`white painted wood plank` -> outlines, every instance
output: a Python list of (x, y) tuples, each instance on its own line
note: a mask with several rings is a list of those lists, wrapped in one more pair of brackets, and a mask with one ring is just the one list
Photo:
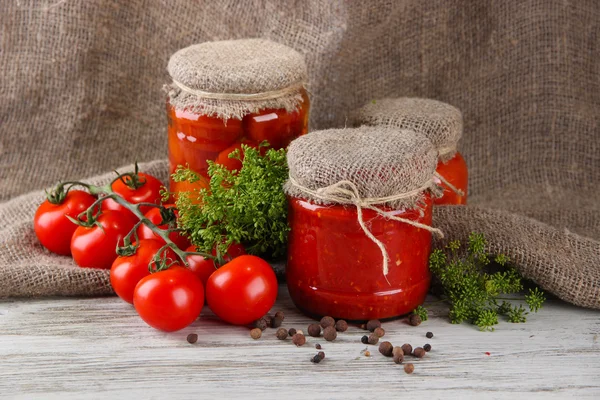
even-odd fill
[[(415, 346), (430, 343), (434, 348), (423, 360), (414, 360), (415, 374), (408, 376), (402, 368), (378, 353), (377, 346), (368, 346), (373, 356), (368, 359), (360, 354), (365, 347), (359, 340), (365, 332), (353, 326), (332, 343), (310, 338), (305, 346), (297, 349), (289, 340), (282, 342), (275, 338), (273, 329), (266, 330), (258, 342), (251, 339), (246, 328), (223, 325), (206, 308), (200, 320), (180, 332), (166, 334), (149, 328), (137, 317), (133, 309), (116, 298), (84, 299), (63, 299), (5, 301), (0, 303), (0, 397), (21, 399), (40, 398), (80, 399), (85, 398), (233, 398), (237, 397), (256, 398), (422, 398), (600, 398), (600, 312), (573, 307), (558, 301), (551, 301), (526, 324), (501, 323), (495, 333), (483, 333), (469, 325), (451, 325), (443, 314), (444, 306), (434, 306), (430, 320), (417, 327), (412, 327), (399, 320), (385, 323), (386, 339), (398, 346), (407, 342)], [(297, 313), (283, 285), (274, 311), (283, 310), (287, 316), (283, 326), (305, 330), (311, 320)], [(317, 352), (313, 344), (321, 342), (327, 357), (321, 364), (312, 364), (308, 359)], [(198, 344), (190, 345), (185, 340), (191, 331), (199, 334)], [(426, 331), (433, 331), (435, 338), (425, 339)]]

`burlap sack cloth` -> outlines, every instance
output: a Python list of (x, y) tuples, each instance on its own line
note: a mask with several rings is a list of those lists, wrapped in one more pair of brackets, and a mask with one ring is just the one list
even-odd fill
[[(434, 224), (445, 232), (448, 238), (464, 240), (472, 229), (486, 234), (491, 250), (505, 252), (523, 273), (562, 299), (582, 306), (600, 308), (600, 91), (599, 2), (592, 0), (566, 2), (561, 0), (476, 2), (417, 1), (322, 2), (270, 1), (151, 2), (98, 0), (84, 1), (0, 1), (0, 198), (9, 202), (0, 205), (0, 295), (9, 296), (109, 293), (106, 274), (74, 269), (69, 261), (46, 256), (32, 238), (31, 219), (41, 193), (14, 198), (29, 191), (42, 189), (60, 179), (91, 176), (137, 160), (144, 161), (166, 158), (166, 125), (162, 84), (169, 80), (165, 69), (171, 53), (202, 41), (250, 37), (266, 37), (296, 49), (305, 55), (309, 72), (312, 129), (345, 126), (348, 112), (375, 98), (408, 96), (438, 99), (458, 107), (464, 115), (464, 135), (459, 148), (470, 166), (469, 207), (437, 207)], [(166, 172), (166, 163), (152, 166)]]

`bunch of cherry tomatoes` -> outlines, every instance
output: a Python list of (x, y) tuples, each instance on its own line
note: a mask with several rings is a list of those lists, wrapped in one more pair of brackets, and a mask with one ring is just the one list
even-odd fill
[[(264, 316), (274, 304), (278, 289), (277, 279), (270, 265), (261, 258), (247, 254), (241, 244), (231, 244), (225, 255), (200, 253), (176, 227), (177, 211), (172, 204), (161, 204), (162, 183), (154, 176), (137, 171), (137, 166), (135, 172), (121, 175), (106, 186), (97, 186), (76, 182), (60, 184), (37, 209), (34, 219), (34, 230), (42, 245), (51, 252), (71, 257), (80, 268), (110, 269), (110, 280), (115, 293), (123, 300), (133, 305), (140, 316), (149, 326), (165, 331), (175, 331), (190, 325), (199, 317), (205, 303), (221, 319), (231, 324), (246, 325)], [(82, 186), (88, 191), (72, 189), (73, 186)]]

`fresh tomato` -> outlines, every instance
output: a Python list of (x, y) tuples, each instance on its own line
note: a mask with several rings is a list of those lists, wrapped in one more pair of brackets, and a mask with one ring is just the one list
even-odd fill
[(168, 332), (182, 329), (194, 322), (200, 314), (204, 303), (204, 289), (201, 281), (193, 272), (180, 266), (174, 266), (166, 270), (154, 273), (141, 279), (134, 290), (133, 304), (140, 317), (149, 325), (157, 329)]
[[(136, 204), (144, 202), (148, 203), (161, 204), (161, 198), (160, 190), (163, 185), (159, 180), (151, 175), (140, 172), (138, 172), (137, 176), (141, 184), (138, 188), (133, 188), (127, 185), (132, 184), (130, 177), (124, 177), (123, 180), (118, 180), (112, 184), (112, 190), (120, 196), (130, 203)], [(118, 211), (129, 214), (133, 216), (131, 212), (111, 199), (108, 199), (102, 202), (102, 210), (109, 210)], [(154, 207), (148, 206), (140, 206), (140, 212), (145, 213)]]
[(134, 226), (136, 222), (130, 215), (116, 211), (103, 211), (98, 217), (97, 222), (102, 226), (94, 225), (90, 227), (78, 226), (72, 237), (71, 244), (71, 250), (73, 258), (77, 265), (84, 268), (94, 268), (109, 269), (117, 256), (116, 251), (117, 244), (122, 245), (123, 239), (131, 230)]
[[(258, 148), (258, 145), (254, 142), (247, 140), (243, 140), (238, 142), (219, 153), (215, 161), (215, 164), (219, 164), (224, 166), (231, 171), (235, 170), (240, 171), (242, 167), (242, 162), (244, 158), (244, 154), (241, 146), (244, 144), (250, 147), (254, 148)], [(229, 158), (229, 155), (234, 151), (239, 149), (240, 158)]]
[[(210, 275), (216, 271), (215, 265), (212, 259), (197, 255), (192, 255), (187, 257), (189, 268), (192, 271), (199, 277), (205, 286)], [(240, 244), (234, 243), (228, 247), (224, 260), (229, 261), (239, 256), (247, 254), (246, 253), (244, 246)], [(184, 251), (189, 252), (197, 252), (198, 250), (193, 244)], [(216, 252), (213, 248), (212, 255), (216, 256)]]
[[(161, 210), (158, 208), (153, 208), (144, 214), (149, 220), (163, 230), (168, 229), (168, 224), (161, 224), (163, 221), (161, 214)], [(148, 227), (142, 224), (137, 231), (139, 239), (155, 239), (161, 241), (164, 245), (164, 240), (161, 238)], [(174, 242), (180, 249), (184, 249), (191, 245), (190, 244), (189, 240), (179, 232), (171, 232), (169, 235), (170, 240)], [(168, 204), (163, 206), (169, 208), (174, 208), (174, 204)], [(178, 217), (178, 211), (174, 210), (176, 217)]]
[[(134, 290), (137, 284), (141, 279), (150, 274), (149, 269), (149, 265), (156, 254), (162, 247), (165, 243), (158, 240), (150, 239), (143, 239), (139, 241), (135, 254), (128, 256), (120, 256), (115, 259), (111, 267), (110, 276), (111, 284), (116, 294), (126, 302), (133, 303)], [(172, 262), (178, 259), (176, 255), (170, 248), (166, 252), (167, 262)]]
[(53, 204), (46, 199), (38, 208), (34, 217), (34, 228), (37, 238), (45, 248), (54, 253), (62, 255), (71, 255), (71, 250), (70, 246), (72, 236), (78, 226), (69, 220), (67, 216), (76, 219), (78, 215), (86, 210), (94, 203), (95, 199), (91, 194), (80, 190), (70, 190), (64, 199), (60, 204)]
[[(226, 261), (230, 261), (235, 258), (240, 256), (243, 255), (247, 254), (243, 245), (238, 243), (232, 243), (227, 249), (227, 250), (223, 258)], [(216, 256), (216, 249), (213, 249), (211, 253), (212, 253), (213, 256)]]
[(242, 255), (234, 259), (218, 269), (209, 278), (206, 285), (206, 296), (207, 304), (216, 315), (223, 320), (232, 324), (239, 325), (249, 324), (265, 315), (273, 306), (277, 297), (278, 285), (276, 277), (270, 265), (261, 258), (250, 255)]

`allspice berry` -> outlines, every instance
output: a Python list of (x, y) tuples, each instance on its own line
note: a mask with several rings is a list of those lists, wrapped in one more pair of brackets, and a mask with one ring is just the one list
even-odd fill
[(321, 326), (317, 324), (310, 324), (308, 327), (307, 331), (310, 336), (315, 337), (319, 337), (321, 333)]
[(403, 349), (399, 346), (394, 346), (392, 352), (393, 357), (395, 357), (399, 355), (404, 355), (404, 353)]
[(404, 355), (400, 353), (393, 355), (393, 359), (394, 363), (399, 364), (401, 364), (404, 360)]
[(361, 342), (364, 344), (368, 344), (368, 337), (369, 336), (365, 335), (361, 337)]
[(198, 335), (194, 333), (192, 333), (187, 336), (187, 342), (191, 344), (192, 344), (196, 343), (198, 339)]
[(259, 328), (253, 328), (250, 332), (250, 336), (254, 339), (256, 340), (260, 338), (262, 335), (262, 330)]
[(384, 341), (379, 344), (379, 352), (383, 355), (387, 357), (391, 357), (392, 356), (393, 346), (389, 341)]
[(323, 335), (324, 339), (328, 341), (332, 341), (335, 340), (337, 336), (337, 332), (334, 326), (327, 326), (323, 331)]
[(369, 320), (366, 325), (366, 329), (372, 332), (377, 328), (380, 328), (381, 326), (381, 322), (378, 320)]
[(369, 335), (368, 340), (368, 344), (374, 345), (378, 343), (379, 339), (379, 337), (373, 333)]
[(410, 374), (412, 374), (414, 371), (414, 365), (411, 363), (407, 363), (409, 364), (405, 364), (404, 369), (405, 373)]
[(271, 327), (274, 328), (278, 328), (282, 325), (283, 319), (283, 317), (280, 317), (276, 316), (271, 319)]
[(423, 347), (423, 349), (427, 352), (431, 351), (431, 347), (432, 348), (430, 344), (425, 344)]
[(292, 338), (292, 342), (297, 346), (299, 347), (302, 346), (306, 343), (306, 339), (304, 335), (301, 333), (296, 333)]
[(385, 334), (385, 330), (383, 328), (379, 327), (374, 329), (373, 333), (379, 337), (380, 338), (384, 336)]
[(335, 325), (335, 321), (332, 317), (328, 316), (324, 316), (320, 321), (320, 326), (324, 329), (330, 326), (334, 326)]
[(364, 354), (366, 357), (370, 357), (371, 355), (370, 350), (369, 352), (368, 350), (364, 352)]
[(344, 332), (348, 329), (348, 325), (346, 321), (344, 320), (338, 320), (335, 325), (336, 330), (339, 332)]
[(268, 327), (268, 324), (265, 318), (264, 317), (255, 321), (252, 325), (256, 328), (262, 329), (260, 330), (263, 331)]
[(413, 326), (417, 326), (421, 324), (422, 321), (420, 316), (416, 314), (411, 314), (409, 318), (409, 324)]
[(404, 355), (410, 355), (412, 352), (412, 346), (409, 344), (403, 344), (401, 347), (401, 348), (403, 351)]
[(271, 327), (272, 317), (270, 315), (266, 315), (262, 318), (266, 321), (267, 325), (267, 327)]
[(414, 349), (413, 354), (414, 356), (418, 358), (422, 358), (425, 356), (426, 352), (423, 348), (419, 347), (418, 347)]
[(280, 340), (285, 340), (288, 336), (288, 331), (284, 328), (279, 328), (276, 332), (276, 337)]
[(274, 316), (275, 318), (279, 318), (283, 321), (285, 317), (283, 312), (281, 311), (277, 311)]
[(296, 333), (296, 329), (294, 328), (290, 328), (288, 331), (288, 335), (291, 337), (295, 335)]

